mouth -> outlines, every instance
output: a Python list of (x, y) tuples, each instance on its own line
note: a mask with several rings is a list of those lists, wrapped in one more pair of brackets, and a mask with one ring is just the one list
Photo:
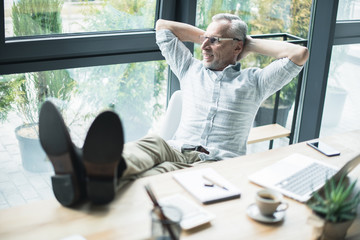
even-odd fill
[(214, 55), (209, 53), (203, 52), (202, 55), (203, 55), (203, 59), (206, 60), (207, 60), (211, 59)]

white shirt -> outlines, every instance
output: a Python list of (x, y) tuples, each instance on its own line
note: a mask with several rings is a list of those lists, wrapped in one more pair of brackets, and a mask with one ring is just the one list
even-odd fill
[(205, 67), (201, 61), (194, 58), (186, 46), (169, 30), (161, 30), (156, 32), (157, 43), (170, 68), (179, 79), (182, 92), (182, 117), (178, 128), (173, 139), (168, 141), (171, 146), (179, 150), (183, 144), (203, 145), (211, 154), (200, 153), (199, 157), (203, 160), (220, 160), (246, 154), (247, 139), (259, 106), (266, 99), (292, 80), (302, 69), (287, 58), (276, 60), (263, 69), (257, 68), (251, 68), (240, 70), (240, 63), (228, 66), (219, 74)]

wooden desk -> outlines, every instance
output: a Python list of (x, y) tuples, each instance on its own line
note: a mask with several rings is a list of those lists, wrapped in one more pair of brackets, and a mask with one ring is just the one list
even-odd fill
[[(148, 239), (150, 235), (150, 218), (149, 213), (152, 205), (144, 189), (144, 184), (150, 183), (156, 195), (162, 197), (176, 193), (180, 193), (191, 197), (181, 186), (172, 179), (172, 173), (169, 173), (137, 180), (129, 184), (122, 190), (111, 204), (101, 207), (86, 203), (74, 209), (62, 207), (56, 200), (43, 201), (0, 211), (0, 239), (22, 239), (47, 240), (54, 239), (58, 240), (74, 234), (82, 234), (87, 240), (128, 239)], [(211, 223), (189, 232), (183, 232), (181, 239), (304, 239), (311, 239), (311, 226), (306, 223), (310, 212), (306, 206), (293, 200), (286, 198), (290, 205), (283, 222), (273, 225), (261, 224), (249, 218), (246, 214), (246, 209), (254, 200), (255, 192), (262, 188), (249, 182), (247, 176), (261, 168), (296, 152), (319, 159), (338, 166), (342, 165), (355, 153), (360, 152), (360, 130), (322, 139), (327, 143), (341, 151), (341, 156), (328, 158), (302, 143), (251, 155), (226, 160), (219, 162), (198, 166), (198, 168), (211, 167), (237, 186), (242, 189), (242, 198), (204, 206), (208, 210), (214, 213), (216, 217)], [(350, 229), (348, 235), (348, 239), (360, 239), (360, 217), (358, 217)], [(356, 177), (360, 176), (360, 169), (358, 166), (351, 174)], [(190, 171), (193, 169), (186, 169), (181, 171)]]

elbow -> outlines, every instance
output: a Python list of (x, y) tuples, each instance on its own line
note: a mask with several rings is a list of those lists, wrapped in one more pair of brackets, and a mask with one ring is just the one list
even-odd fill
[(162, 19), (158, 19), (155, 26), (155, 30), (157, 31), (163, 29), (167, 28), (166, 27), (166, 23), (167, 21)]
[(301, 61), (302, 61), (301, 65), (304, 65), (308, 59), (309, 57), (309, 51), (307, 47), (302, 47), (301, 56)]
[(309, 52), (307, 47), (300, 46), (299, 48), (290, 59), (291, 60), (296, 64), (300, 66), (303, 66), (305, 64), (309, 57)]

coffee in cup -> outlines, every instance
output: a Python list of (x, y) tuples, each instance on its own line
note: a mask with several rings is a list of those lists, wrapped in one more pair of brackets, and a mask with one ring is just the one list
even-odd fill
[(276, 191), (269, 189), (262, 189), (256, 193), (256, 204), (261, 214), (266, 216), (270, 216), (277, 212), (284, 211), (289, 207), (288, 203), (284, 202), (283, 201), (283, 195), (280, 193)]

